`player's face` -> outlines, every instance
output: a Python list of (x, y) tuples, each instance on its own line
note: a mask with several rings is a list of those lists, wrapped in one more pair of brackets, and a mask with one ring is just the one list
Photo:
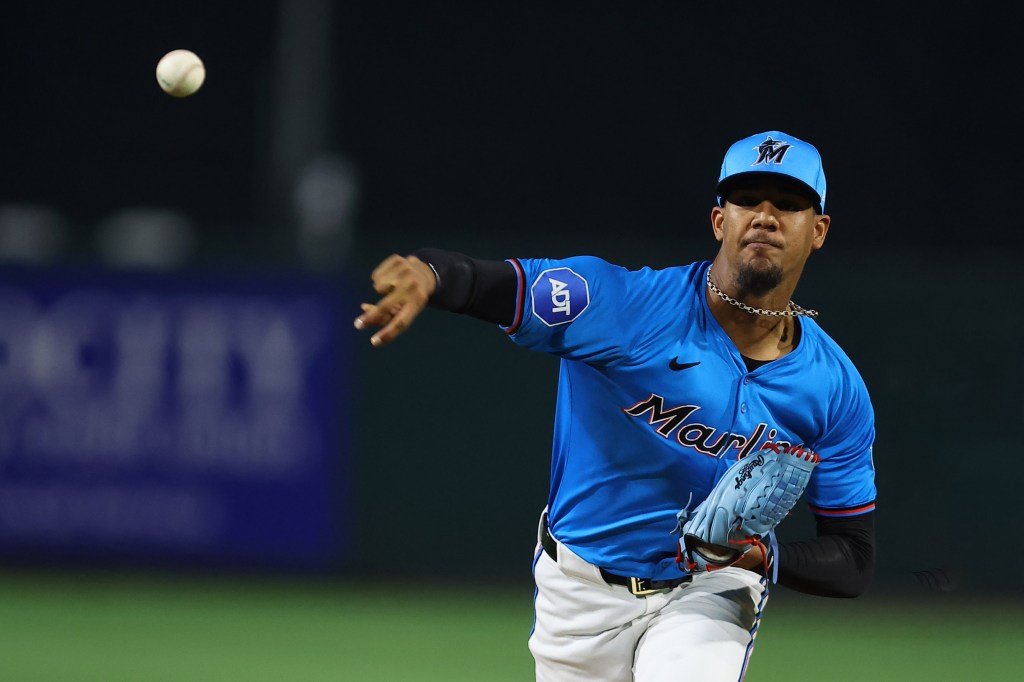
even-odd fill
[(760, 293), (771, 290), (788, 278), (798, 277), (810, 253), (822, 246), (829, 226), (830, 216), (815, 213), (813, 200), (795, 186), (769, 178), (759, 178), (739, 185), (729, 191), (722, 207), (715, 207), (712, 212), (712, 223), (716, 238), (721, 242), (724, 254), (736, 272), (743, 288)]

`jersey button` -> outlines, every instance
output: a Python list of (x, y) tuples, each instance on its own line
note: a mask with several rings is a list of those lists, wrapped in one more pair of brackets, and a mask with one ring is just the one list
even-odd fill
[(741, 403), (740, 408), (741, 413), (746, 413), (747, 411), (747, 407), (746, 403)]
[(743, 380), (743, 384), (745, 385), (749, 385), (751, 380), (749, 377), (745, 377)]

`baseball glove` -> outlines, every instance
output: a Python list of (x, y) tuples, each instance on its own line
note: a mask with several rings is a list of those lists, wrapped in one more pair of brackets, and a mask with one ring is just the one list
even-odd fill
[(819, 455), (801, 447), (782, 447), (768, 442), (758, 453), (739, 460), (728, 468), (706, 499), (693, 510), (684, 509), (678, 513), (680, 539), (677, 562), (682, 570), (689, 572), (711, 571), (733, 565), (754, 546), (759, 546), (767, 559), (768, 553), (760, 540), (771, 532), (792, 509), (808, 484), (812, 471), (820, 460)]

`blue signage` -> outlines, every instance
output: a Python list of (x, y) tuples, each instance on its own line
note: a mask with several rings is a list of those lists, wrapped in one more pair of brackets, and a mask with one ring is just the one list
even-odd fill
[(336, 563), (344, 553), (347, 345), (337, 328), (338, 284), (294, 279), (5, 270), (0, 278), (0, 553), (7, 555), (233, 564), (251, 567), (318, 568)]

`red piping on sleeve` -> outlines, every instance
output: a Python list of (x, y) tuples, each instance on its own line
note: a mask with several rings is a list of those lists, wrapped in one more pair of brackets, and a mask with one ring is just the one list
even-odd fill
[(515, 313), (513, 321), (511, 325), (505, 329), (506, 334), (512, 335), (517, 332), (522, 322), (525, 305), (525, 294), (526, 290), (525, 283), (525, 274), (521, 265), (516, 259), (509, 259), (508, 262), (512, 265), (516, 272), (517, 280), (517, 300)]
[(870, 503), (857, 507), (845, 509), (826, 509), (809, 505), (811, 511), (818, 515), (835, 517), (840, 516), (848, 516), (866, 513), (875, 509), (875, 502)]

